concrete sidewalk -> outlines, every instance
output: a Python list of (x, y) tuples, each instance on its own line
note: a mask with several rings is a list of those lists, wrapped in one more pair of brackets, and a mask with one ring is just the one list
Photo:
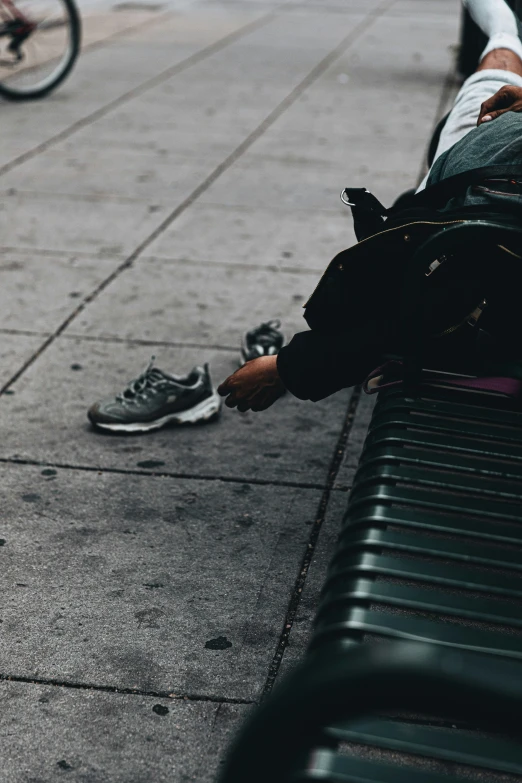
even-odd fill
[(338, 200), (342, 186), (368, 185), (386, 205), (420, 178), (427, 140), (452, 94), (451, 69), (459, 22), (459, 0), (224, 0), (148, 10), (99, 11), (88, 23), (90, 39), (74, 73), (58, 92), (38, 104), (2, 104), (0, 171), (0, 405), (1, 545), (0, 681), (3, 780), (16, 782), (141, 783), (212, 781), (225, 744), (248, 710), (303, 653), (317, 596), (372, 406), (349, 390), (316, 405), (286, 398), (262, 415), (225, 411), (218, 423), (136, 437), (105, 437), (90, 430), (85, 415), (91, 401), (119, 390), (156, 355), (160, 367), (178, 373), (209, 360), (216, 383), (237, 367), (239, 339), (247, 327), (281, 316), (287, 336), (305, 327), (301, 307), (331, 256), (354, 241), (350, 217)]

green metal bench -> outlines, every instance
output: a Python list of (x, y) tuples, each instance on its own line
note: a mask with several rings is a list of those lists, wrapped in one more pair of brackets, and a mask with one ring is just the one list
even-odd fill
[[(306, 660), (250, 715), (227, 757), (219, 783), (293, 783), (317, 780), (335, 783), (464, 783), (469, 779), (499, 783), (522, 779), (522, 482), (522, 410), (519, 402), (482, 392), (428, 388), (413, 371), (405, 389), (382, 390), (376, 404), (337, 545), (324, 587)], [(419, 258), (411, 269), (414, 290)], [(451, 242), (460, 241), (452, 228)], [(472, 236), (466, 227), (460, 236)], [(442, 248), (439, 239), (431, 247)]]
[[(414, 399), (392, 390), (382, 393), (373, 416), (338, 543), (324, 587), (310, 646), (305, 661), (251, 717), (236, 741), (223, 772), (220, 783), (286, 783), (311, 780), (380, 783), (464, 783), (465, 779), (500, 782), (522, 777), (522, 744), (481, 734), (484, 729), (522, 735), (522, 412), (508, 409), (503, 401), (470, 392), (446, 393), (429, 389)], [(402, 720), (383, 720), (382, 712), (401, 713), (415, 713)], [(404, 640), (423, 642), (411, 647)], [(465, 766), (460, 775), (455, 764)]]

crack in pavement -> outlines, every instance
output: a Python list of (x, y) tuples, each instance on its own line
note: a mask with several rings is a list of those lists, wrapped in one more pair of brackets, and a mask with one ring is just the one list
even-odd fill
[(14, 682), (28, 684), (53, 686), (57, 687), (129, 695), (143, 696), (157, 698), (167, 698), (173, 701), (181, 701), (204, 702), (246, 705), (255, 704), (253, 700), (205, 694), (189, 694), (158, 690), (156, 691), (133, 688), (87, 683), (49, 678), (38, 678), (0, 673), (0, 682)]
[[(262, 479), (253, 477), (227, 476), (216, 474), (196, 474), (181, 472), (176, 472), (152, 470), (140, 470), (129, 468), (120, 468), (82, 465), (8, 457), (0, 457), (0, 464), (8, 464), (61, 469), (66, 470), (124, 475), (131, 475), (203, 481), (219, 481), (231, 483), (252, 484), (258, 486), (273, 486), (302, 489), (319, 490), (325, 490), (327, 485), (314, 482), (289, 481), (274, 479)], [(342, 489), (339, 491), (347, 491)]]
[[(264, 271), (277, 272), (301, 275), (321, 275), (324, 271), (324, 267), (319, 268), (290, 266), (273, 263), (268, 264), (211, 260), (207, 258), (196, 258), (189, 256), (183, 256), (141, 255), (141, 262), (157, 262), (175, 265), (182, 265), (212, 268), (216, 267), (233, 270)], [(21, 255), (70, 258), (72, 256), (97, 260), (102, 262), (116, 260), (124, 261), (126, 258), (125, 254), (107, 251), (101, 252), (91, 252), (84, 250), (54, 250), (46, 248), (16, 247), (10, 246), (0, 246), (0, 255)]]
[(355, 387), (351, 396), (341, 431), (333, 453), (328, 475), (328, 480), (323, 492), (319, 505), (316, 517), (301, 563), (298, 574), (288, 606), (280, 638), (270, 667), (262, 694), (262, 700), (267, 697), (273, 687), (280, 668), (293, 626), (320, 533), (325, 519), (331, 494), (334, 489), (334, 484), (341, 466), (361, 396), (361, 387)]

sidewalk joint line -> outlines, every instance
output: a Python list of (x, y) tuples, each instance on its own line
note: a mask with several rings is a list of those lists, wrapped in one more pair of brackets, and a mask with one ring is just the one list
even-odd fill
[[(62, 335), (62, 339), (112, 344), (113, 343), (117, 344), (140, 345), (153, 347), (158, 346), (162, 347), (185, 348), (220, 351), (237, 354), (239, 349), (234, 346), (193, 342), (144, 339), (138, 338), (130, 338), (115, 336), (91, 335), (86, 335), (78, 333), (69, 333)], [(52, 334), (48, 331), (37, 331), (0, 327), (0, 334), (16, 336), (32, 336), (46, 338)]]
[(29, 466), (88, 472), (94, 472), (100, 474), (133, 475), (153, 477), (205, 481), (221, 481), (227, 483), (251, 484), (258, 486), (276, 486), (284, 488), (291, 488), (311, 490), (324, 490), (326, 486), (322, 483), (272, 479), (263, 479), (255, 477), (225, 476), (214, 474), (196, 474), (173, 471), (164, 471), (128, 468), (121, 468), (71, 464), (32, 459), (0, 457), (0, 464)]
[(48, 331), (41, 331), (21, 329), (12, 328), (0, 327), (0, 333), (3, 334), (17, 336), (29, 336), (40, 337), (44, 338), (50, 336), (51, 333)]
[[(86, 341), (111, 344), (112, 343), (118, 344), (141, 345), (154, 347), (154, 346), (198, 349), (211, 351), (222, 351), (226, 353), (231, 353), (238, 354), (238, 347), (228, 345), (210, 344), (187, 341), (171, 341), (158, 339), (156, 340), (150, 340), (138, 338), (129, 338), (114, 336), (108, 336), (86, 335), (71, 333), (63, 334), (62, 339)], [(0, 328), (0, 332), (4, 331)]]
[(159, 698), (167, 698), (172, 701), (208, 702), (244, 705), (250, 705), (256, 703), (252, 700), (230, 697), (220, 697), (213, 695), (175, 693), (168, 691), (155, 691), (124, 687), (105, 685), (99, 685), (92, 683), (85, 683), (49, 678), (39, 678), (24, 676), (11, 675), (0, 673), (0, 681), (39, 685), (44, 685), (81, 690), (85, 690), (128, 695), (132, 695)]
[(262, 693), (261, 700), (265, 699), (272, 689), (278, 674), (298, 610), (307, 577), (326, 515), (331, 495), (344, 455), (354, 421), (361, 395), (361, 387), (359, 386), (353, 389), (342, 428), (334, 450), (329, 470), (327, 482), (320, 500), (314, 525), (313, 525), (306, 549), (302, 559), (297, 577), (287, 610), (281, 634), (267, 677)]
[[(189, 256), (166, 256), (155, 254), (140, 256), (142, 262), (154, 262), (211, 268), (215, 267), (229, 269), (275, 272), (303, 275), (321, 275), (324, 271), (324, 267), (304, 267), (285, 265), (280, 265), (276, 262), (270, 262), (266, 264), (259, 263), (237, 262), (214, 260), (207, 258), (196, 258)], [(0, 246), (0, 254), (27, 255), (33, 256), (38, 255), (45, 257), (63, 257), (68, 259), (72, 256), (98, 260), (102, 262), (117, 260), (123, 262), (126, 258), (125, 253), (103, 252), (95, 252), (75, 249), (67, 250), (54, 250), (46, 248), (14, 247), (10, 246)]]

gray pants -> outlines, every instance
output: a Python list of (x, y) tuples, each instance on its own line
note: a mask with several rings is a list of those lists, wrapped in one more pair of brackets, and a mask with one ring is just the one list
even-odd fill
[[(475, 73), (464, 82), (458, 94), (450, 114), (441, 135), (433, 163), (444, 153), (476, 127), (481, 105), (486, 100), (492, 96), (505, 85), (513, 85), (522, 88), (522, 77), (514, 73), (498, 69), (487, 69)], [(425, 188), (429, 174), (429, 172), (420, 185), (417, 192)]]

